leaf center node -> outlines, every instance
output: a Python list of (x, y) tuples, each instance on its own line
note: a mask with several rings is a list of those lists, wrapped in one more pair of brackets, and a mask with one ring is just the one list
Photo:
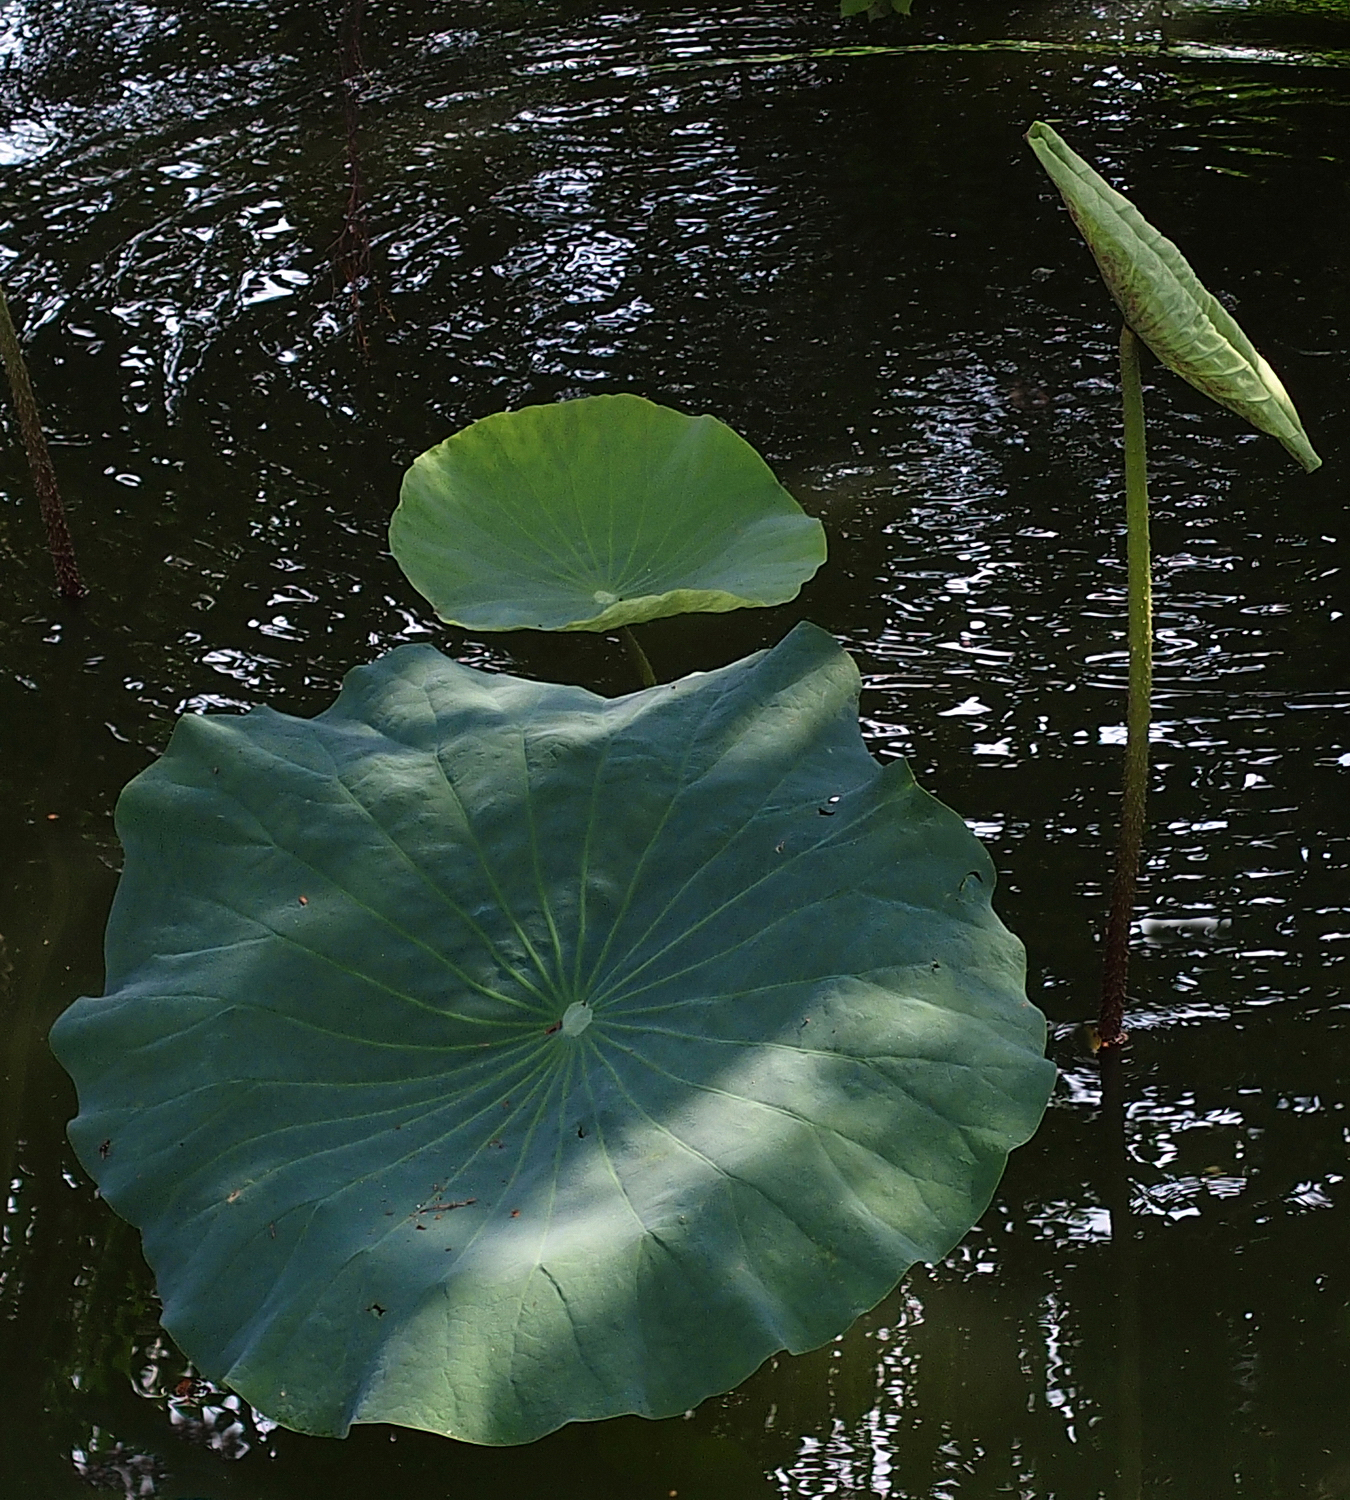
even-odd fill
[(591, 1023), (594, 1013), (590, 1005), (582, 1000), (571, 1004), (564, 1013), (562, 1024), (562, 1035), (573, 1037), (580, 1035)]

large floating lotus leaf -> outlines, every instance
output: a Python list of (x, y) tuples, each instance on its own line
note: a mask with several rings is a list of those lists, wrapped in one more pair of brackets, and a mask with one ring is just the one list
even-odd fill
[(1130, 328), (1150, 347), (1159, 360), (1206, 395), (1277, 439), (1309, 471), (1320, 465), (1283, 384), (1225, 308), (1205, 289), (1178, 248), (1151, 226), (1123, 195), (1117, 192), (1049, 126), (1038, 122), (1028, 132), (1027, 141), (1056, 185), (1095, 258), (1102, 276)]
[(349, 675), (336, 705), (310, 721), (269, 712), (182, 719), (163, 758), (128, 786), (118, 810), (127, 859), (107, 935), (107, 996), (75, 1003), (52, 1037), (81, 1094), (71, 1139), (110, 1204), (142, 1229), (169, 1331), (200, 1368), (292, 1428), (341, 1435), (353, 1421), (390, 1421), (484, 1443), (523, 1443), (573, 1419), (677, 1413), (745, 1379), (771, 1352), (820, 1346), (884, 1296), (911, 1262), (943, 1257), (987, 1205), (1009, 1151), (1036, 1128), (1054, 1073), (1043, 1055), (1043, 1018), (1023, 997), (1023, 949), (991, 913), (991, 862), (957, 816), (918, 788), (903, 762), (878, 767), (858, 735), (856, 668), (825, 633), (801, 625), (774, 651), (622, 699), (468, 670), (425, 646), (406, 646)]
[(589, 397), (487, 416), (421, 455), (407, 472), (390, 529), (390, 549), (410, 580), (446, 621), (477, 630), (543, 629), (600, 631), (685, 612), (716, 612), (788, 602), (826, 558), (824, 531), (780, 485), (753, 447), (712, 416), (691, 417), (631, 395)]

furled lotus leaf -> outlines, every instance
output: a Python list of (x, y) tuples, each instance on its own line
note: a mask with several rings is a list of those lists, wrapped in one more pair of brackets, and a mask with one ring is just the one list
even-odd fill
[(1321, 463), (1280, 380), (1224, 307), (1206, 290), (1176, 246), (1159, 233), (1048, 125), (1037, 122), (1028, 131), (1027, 141), (1060, 191), (1071, 214), (1096, 259), (1101, 275), (1130, 328), (1150, 347), (1159, 360), (1206, 395), (1277, 439), (1310, 472)]
[(335, 706), (309, 721), (271, 712), (183, 718), (162, 758), (127, 787), (117, 812), (127, 860), (107, 933), (107, 996), (77, 1001), (56, 1024), (52, 1043), (80, 1089), (72, 1141), (110, 1204), (141, 1229), (169, 1331), (200, 1368), (291, 1428), (340, 1435), (354, 1422), (389, 1421), (493, 1445), (529, 1441), (570, 1420), (678, 1413), (746, 1378), (772, 1352), (820, 1346), (887, 1293), (910, 1263), (945, 1255), (987, 1205), (1010, 1150), (1035, 1130), (1052, 1082), (1041, 1015), (1023, 996), (1023, 949), (991, 912), (992, 866), (959, 817), (917, 787), (904, 763), (876, 764), (858, 734), (856, 668), (825, 633), (803, 624), (773, 651), (622, 699), (466, 669), (426, 646), (407, 646), (349, 674)]
[(826, 558), (823, 528), (783, 489), (752, 446), (712, 416), (691, 417), (631, 395), (589, 397), (488, 416), (421, 455), (407, 472), (390, 529), (390, 548), (406, 575), (444, 620), (476, 630), (540, 629), (602, 631), (674, 614), (779, 604), (791, 599)]

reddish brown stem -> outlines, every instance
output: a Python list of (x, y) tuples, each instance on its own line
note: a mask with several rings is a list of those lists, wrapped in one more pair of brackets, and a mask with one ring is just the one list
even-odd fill
[[(365, 68), (361, 39), (365, 0), (347, 0), (339, 35), (339, 51), (344, 117), (348, 187), (341, 228), (333, 249), (335, 282), (347, 292), (357, 341), (363, 352), (369, 350), (362, 300), (363, 291), (374, 285), (369, 226), (362, 167), (359, 132), (360, 119), (359, 96)], [(383, 309), (384, 303), (376, 287), (376, 300)]]
[(69, 600), (79, 600), (87, 593), (78, 569), (55, 474), (26, 365), (4, 292), (0, 287), (0, 352), (12, 392), (17, 418), (39, 502), (60, 594)]

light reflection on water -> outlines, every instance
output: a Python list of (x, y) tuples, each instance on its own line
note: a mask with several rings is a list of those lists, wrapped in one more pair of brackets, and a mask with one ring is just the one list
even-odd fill
[[(68, 7), (0, 5), (0, 233), (94, 597), (81, 617), (57, 612), (17, 458), (0, 467), (0, 551), (13, 584), (0, 635), (7, 838), (18, 874), (3, 907), (9, 1200), (0, 1230), (4, 1450), (24, 1494), (76, 1494), (85, 1469), (153, 1494), (357, 1494), (390, 1482), (445, 1494), (447, 1455), (466, 1487), (639, 1495), (1095, 1496), (1113, 1491), (1117, 1268), (1098, 1070), (1074, 1035), (1095, 1004), (1096, 942), (1117, 797), (1125, 656), (1112, 327), (1087, 262), (1016, 139), (1030, 117), (1053, 117), (1183, 243), (1287, 379), (1329, 463), (1310, 481), (1165, 376), (1151, 381), (1159, 679), (1152, 817), (1139, 917), (1228, 919), (1228, 928), (1137, 942), (1125, 1134), (1130, 1214), (1144, 1271), (1145, 1473), (1192, 1494), (1345, 1494), (1344, 1032), (1347, 887), (1343, 507), (1335, 476), (1345, 427), (1344, 79), (1133, 57), (944, 55), (658, 72), (657, 63), (851, 41), (828, 11), (684, 9), (461, 17), (432, 5), (372, 18), (360, 98), (376, 262), (389, 314), (370, 308), (371, 360), (361, 359), (330, 267), (346, 174), (333, 31), (311, 6)], [(833, 562), (792, 609), (652, 626), (649, 650), (663, 676), (756, 650), (808, 616), (848, 643), (864, 672), (863, 722), (877, 755), (907, 754), (924, 782), (968, 816), (1002, 870), (1001, 911), (1030, 948), (1030, 994), (1051, 1016), (1062, 1079), (1043, 1133), (1015, 1161), (983, 1224), (942, 1266), (918, 1273), (834, 1347), (775, 1364), (687, 1421), (570, 1430), (526, 1453), (485, 1454), (382, 1428), (328, 1445), (271, 1429), (222, 1392), (174, 1395), (187, 1368), (161, 1338), (132, 1242), (110, 1230), (60, 1138), (71, 1100), (41, 1038), (72, 995), (100, 988), (98, 942), (118, 857), (108, 818), (118, 788), (159, 750), (179, 712), (323, 708), (347, 667), (404, 640), (433, 640), (470, 664), (629, 690), (622, 653), (605, 640), (468, 639), (437, 624), (394, 569), (382, 541), (400, 470), (418, 450), (486, 410), (602, 389), (630, 389), (725, 417), (757, 443), (830, 533)], [(909, 35), (991, 35), (987, 16), (936, 0)], [(1082, 7), (1048, 4), (1018, 13), (1060, 40), (1072, 36)], [(1132, 36), (1149, 7), (1102, 6), (1095, 38)]]

